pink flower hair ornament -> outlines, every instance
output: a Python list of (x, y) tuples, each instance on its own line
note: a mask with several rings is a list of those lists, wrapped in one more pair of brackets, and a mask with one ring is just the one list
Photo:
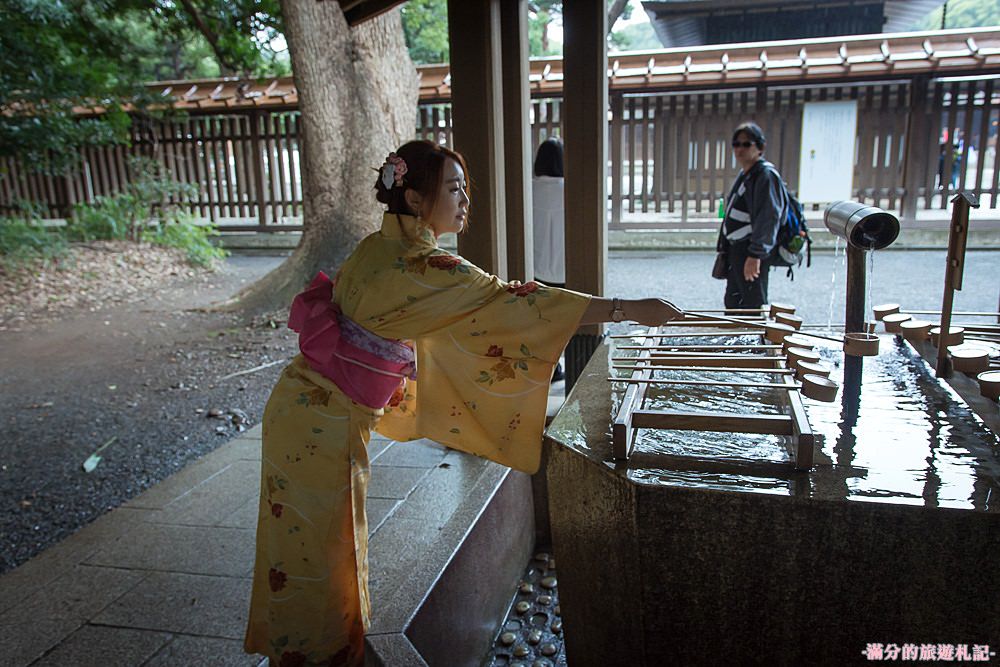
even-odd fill
[(403, 177), (407, 173), (408, 168), (404, 159), (400, 157), (393, 152), (390, 152), (380, 170), (382, 184), (387, 190), (397, 185), (401, 185), (403, 181)]

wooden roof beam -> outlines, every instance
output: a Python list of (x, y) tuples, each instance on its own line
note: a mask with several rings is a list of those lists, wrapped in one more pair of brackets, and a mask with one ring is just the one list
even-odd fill
[(380, 15), (405, 2), (405, 0), (339, 0), (345, 16), (349, 25), (354, 26)]

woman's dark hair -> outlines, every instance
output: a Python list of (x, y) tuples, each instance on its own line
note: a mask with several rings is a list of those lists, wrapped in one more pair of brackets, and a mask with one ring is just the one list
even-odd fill
[(747, 121), (741, 124), (734, 130), (732, 140), (737, 141), (740, 134), (743, 133), (754, 143), (759, 150), (763, 151), (766, 144), (766, 139), (761, 128), (755, 123)]
[(534, 163), (534, 176), (541, 176), (564, 177), (563, 158), (563, 145), (561, 140), (555, 137), (550, 137), (539, 145)]
[(462, 155), (446, 147), (427, 140), (415, 140), (400, 146), (395, 152), (406, 164), (407, 170), (400, 185), (395, 184), (390, 188), (386, 188), (382, 182), (380, 173), (375, 184), (377, 202), (388, 204), (388, 213), (416, 215), (416, 211), (411, 210), (405, 199), (405, 190), (414, 189), (433, 211), (442, 184), (444, 169), (448, 159), (452, 159), (459, 164), (466, 176), (467, 184), (469, 179), (466, 163)]

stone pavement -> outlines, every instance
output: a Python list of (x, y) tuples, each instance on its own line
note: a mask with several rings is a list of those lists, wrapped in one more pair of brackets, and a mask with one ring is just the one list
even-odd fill
[[(0, 578), (0, 666), (116, 667), (230, 666), (250, 667), (260, 661), (241, 652), (249, 599), (259, 485), (261, 434), (258, 425)], [(482, 512), (482, 499), (493, 495), (509, 469), (426, 441), (396, 443), (374, 434), (369, 450), (373, 470), (368, 501), (372, 595), (384, 612), (375, 622), (384, 629), (383, 645), (392, 642), (395, 617), (409, 618), (426, 591), (408, 588), (409, 582), (432, 582), (440, 575), (439, 564), (448, 559), (469, 528), (468, 518)], [(559, 405), (562, 382), (553, 385), (550, 412)], [(431, 536), (421, 542), (419, 529)]]

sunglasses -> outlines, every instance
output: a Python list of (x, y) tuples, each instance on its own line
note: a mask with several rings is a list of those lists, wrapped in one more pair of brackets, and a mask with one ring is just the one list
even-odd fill
[(736, 141), (732, 141), (732, 148), (738, 148), (740, 147), (744, 148), (748, 148), (754, 145), (754, 142), (748, 141), (742, 141), (744, 142)]

